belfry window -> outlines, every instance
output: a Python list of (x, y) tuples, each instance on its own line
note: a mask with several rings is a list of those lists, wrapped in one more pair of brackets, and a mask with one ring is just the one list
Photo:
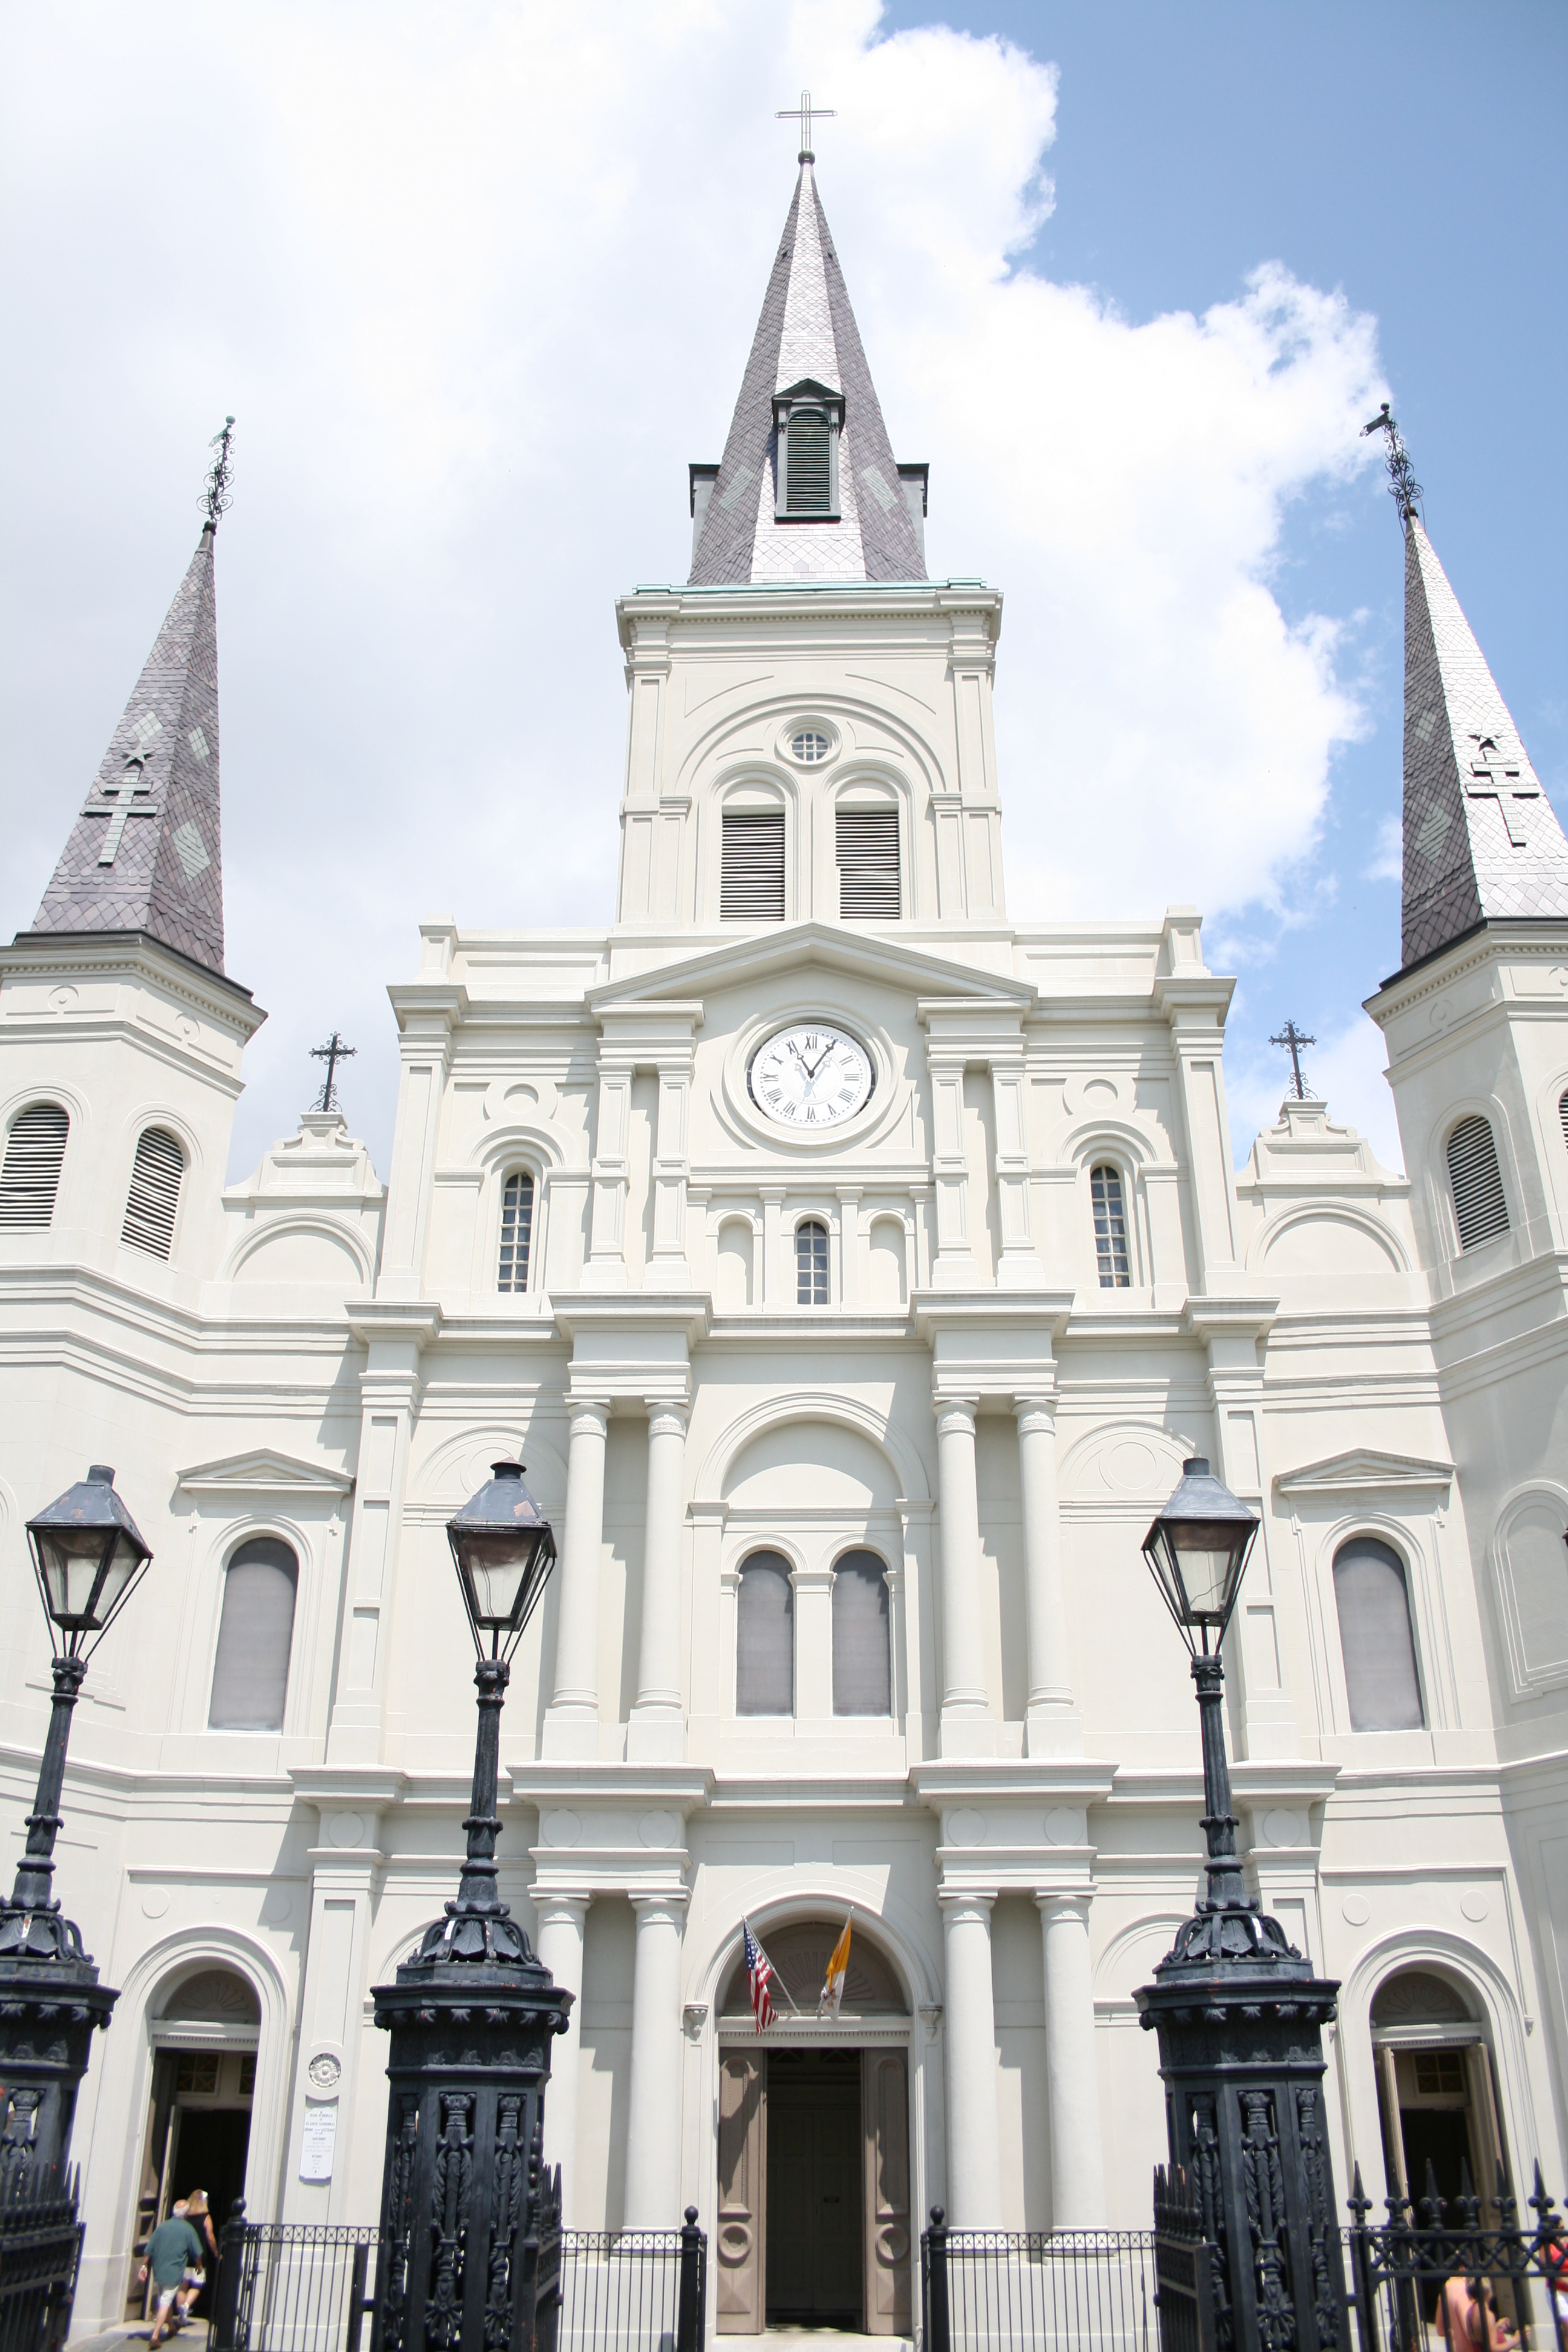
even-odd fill
[(797, 1282), (797, 1304), (803, 1306), (826, 1306), (828, 1302), (828, 1236), (826, 1225), (819, 1219), (806, 1219), (796, 1227), (795, 1246)]
[(170, 1255), (184, 1168), (184, 1154), (178, 1140), (165, 1129), (151, 1128), (143, 1131), (137, 1144), (121, 1238), (122, 1244), (165, 1261)]
[(784, 921), (785, 910), (784, 816), (783, 810), (727, 811), (722, 816), (722, 850), (720, 919), (741, 921)]
[(1457, 1228), (1461, 1252), (1479, 1246), (1510, 1231), (1510, 1219), (1490, 1121), (1479, 1113), (1459, 1120), (1447, 1139), (1447, 1154)]
[(0, 1229), (47, 1228), (51, 1223), (68, 1132), (68, 1118), (62, 1108), (53, 1103), (37, 1103), (25, 1108), (12, 1123), (0, 1169)]
[(534, 1180), (530, 1171), (516, 1171), (507, 1178), (503, 1192), (497, 1287), (500, 1292), (525, 1292), (528, 1283), (534, 1198)]
[(1095, 1241), (1100, 1286), (1111, 1288), (1130, 1286), (1130, 1264), (1121, 1172), (1108, 1162), (1093, 1167), (1090, 1182)]
[(223, 1603), (209, 1707), (209, 1728), (251, 1731), (282, 1729), (298, 1580), (298, 1562), (290, 1546), (275, 1538), (258, 1538), (242, 1544), (232, 1557), (225, 1576)]
[(1565, 1144), (1568, 1144), (1568, 1091), (1565, 1091), (1560, 1098), (1558, 1106), (1561, 1124), (1563, 1128)]
[(857, 1549), (847, 1554), (837, 1562), (832, 1592), (832, 1662), (834, 1714), (840, 1716), (889, 1716), (891, 1712), (891, 1675), (889, 1633), (889, 1598), (884, 1560), (869, 1550)]
[(840, 917), (844, 919), (893, 919), (900, 914), (899, 814), (897, 809), (838, 810), (836, 818), (836, 847), (840, 895)]
[(778, 1552), (765, 1550), (752, 1554), (742, 1566), (738, 1591), (736, 1713), (744, 1716), (788, 1716), (794, 1713), (794, 1589), (787, 1560)]
[(843, 418), (842, 396), (815, 380), (805, 379), (773, 398), (776, 446), (775, 474), (775, 518), (780, 520), (837, 520), (839, 515), (839, 439)]
[(1420, 1729), (1425, 1720), (1411, 1623), (1405, 1565), (1388, 1544), (1364, 1536), (1343, 1544), (1334, 1557), (1333, 1578), (1351, 1723), (1352, 1731)]

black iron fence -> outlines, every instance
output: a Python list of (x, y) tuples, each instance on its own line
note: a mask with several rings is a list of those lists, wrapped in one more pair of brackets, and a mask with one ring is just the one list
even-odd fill
[(1372, 2224), (1358, 2166), (1350, 2204), (1355, 2221), (1342, 2235), (1360, 2352), (1426, 2352), (1434, 2338), (1456, 2347), (1526, 2343), (1537, 2352), (1568, 2352), (1568, 2239), (1537, 2165), (1525, 2219), (1500, 2165), (1494, 2197), (1483, 2205), (1463, 2173), (1460, 2196), (1445, 2201), (1428, 2168), (1427, 2194), (1419, 2200), (1388, 2199), (1386, 2223)]
[(73, 2174), (63, 2183), (52, 2168), (38, 2173), (20, 2166), (0, 2185), (0, 2352), (51, 2352), (66, 2339), (82, 2243), (82, 2226), (79, 2219), (79, 2175)]
[[(559, 2329), (555, 2352), (642, 2352), (666, 2347), (666, 2352), (700, 2352), (705, 2337), (707, 2241), (697, 2225), (697, 2208), (689, 2207), (679, 2231), (563, 2231), (561, 2240)], [(551, 2352), (542, 2323), (539, 2352)]]
[(934, 2208), (921, 2240), (921, 2289), (924, 2352), (1001, 2352), (1007, 2347), (1058, 2347), (1058, 2352), (1156, 2352), (1156, 2233), (1149, 2231), (1070, 2231), (1048, 2233), (959, 2230), (947, 2227), (942, 2208)]
[(237, 2204), (222, 2237), (211, 2334), (212, 2352), (358, 2352), (369, 2341), (368, 2319), (373, 2315), (375, 2260), (382, 2235), (376, 2227), (248, 2222)]

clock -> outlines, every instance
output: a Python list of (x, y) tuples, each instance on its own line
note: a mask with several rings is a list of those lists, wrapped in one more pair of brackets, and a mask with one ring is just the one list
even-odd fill
[(831, 1024), (802, 1021), (781, 1029), (757, 1048), (748, 1068), (748, 1087), (756, 1108), (769, 1119), (787, 1128), (825, 1129), (845, 1123), (864, 1108), (873, 1090), (875, 1074), (868, 1053), (851, 1034)]

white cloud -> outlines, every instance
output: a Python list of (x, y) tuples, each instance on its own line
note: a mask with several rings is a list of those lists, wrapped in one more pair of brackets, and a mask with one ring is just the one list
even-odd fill
[(1009, 269), (1047, 208), (1058, 76), (1012, 47), (931, 27), (878, 41), (876, 0), (678, 0), (438, 6), (430, 0), (270, 0), (265, 8), (66, 0), (13, 23), (6, 204), (20, 230), (7, 309), (14, 346), (30, 356), (0, 387), (14, 483), (6, 641), (16, 656), (0, 787), (11, 848), (0, 920), (26, 924), (193, 543), (205, 440), (226, 410), (239, 416), (237, 502), (219, 550), (229, 966), (274, 1013), (249, 1054), (236, 1162), (289, 1124), (310, 1082), (305, 1048), (336, 1024), (362, 1046), (345, 1097), (384, 1167), (395, 1055), (382, 987), (413, 970), (418, 918), (448, 910), (468, 923), (605, 922), (612, 908), (624, 698), (610, 598), (636, 581), (685, 576), (687, 458), (719, 455), (793, 178), (791, 129), (771, 116), (805, 81), (839, 116), (819, 133), (820, 181), (898, 454), (932, 461), (931, 568), (988, 576), (1007, 590), (997, 717), (1014, 914), (1123, 918), (1192, 898), (1212, 915), (1264, 901), (1316, 840), (1332, 749), (1360, 724), (1331, 615), (1289, 626), (1268, 585), (1286, 501), (1369, 458), (1356, 428), (1381, 394), (1372, 322), (1270, 265), (1205, 313), (1131, 326), (1094, 295)]

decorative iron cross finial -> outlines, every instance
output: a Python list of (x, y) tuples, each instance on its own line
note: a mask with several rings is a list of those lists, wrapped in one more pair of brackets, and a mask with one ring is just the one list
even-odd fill
[(1386, 460), (1390, 494), (1394, 500), (1402, 521), (1407, 521), (1418, 513), (1424, 494), (1422, 487), (1415, 477), (1412, 464), (1388, 403), (1384, 402), (1378, 415), (1363, 425), (1362, 438), (1382, 430), (1387, 434)]
[(227, 511), (232, 502), (230, 465), (232, 439), (235, 417), (226, 416), (224, 427), (209, 446), (217, 453), (204, 486), (203, 502), (211, 527), (215, 529), (222, 514)]
[(836, 117), (837, 110), (813, 108), (809, 90), (803, 90), (797, 109), (777, 110), (776, 119), (798, 119), (801, 125), (801, 146), (798, 160), (803, 163), (815, 161), (812, 144), (812, 123), (814, 115), (824, 120)]
[(1308, 1099), (1307, 1091), (1300, 1063), (1300, 1051), (1303, 1046), (1315, 1045), (1316, 1037), (1299, 1033), (1293, 1020), (1288, 1020), (1283, 1032), (1269, 1038), (1271, 1044), (1288, 1050), (1291, 1057), (1293, 1077), (1292, 1091), (1296, 1099)]
[(335, 1028), (329, 1041), (324, 1045), (310, 1050), (311, 1057), (324, 1060), (327, 1064), (327, 1075), (319, 1098), (311, 1106), (316, 1111), (326, 1113), (341, 1108), (337, 1098), (335, 1074), (338, 1063), (356, 1056), (357, 1049), (347, 1046)]
[(1532, 777), (1525, 773), (1521, 755), (1502, 753), (1494, 736), (1470, 736), (1475, 748), (1470, 763), (1470, 774), (1464, 779), (1464, 791), (1469, 799), (1493, 797), (1502, 816), (1510, 845), (1516, 848), (1529, 845), (1521, 814), (1515, 804), (1521, 799), (1540, 798), (1540, 788)]

